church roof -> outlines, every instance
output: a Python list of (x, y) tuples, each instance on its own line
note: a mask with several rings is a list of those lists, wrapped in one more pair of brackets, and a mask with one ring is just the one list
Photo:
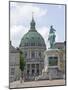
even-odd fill
[(20, 47), (25, 46), (45, 46), (45, 42), (43, 38), (40, 34), (41, 33), (38, 33), (35, 27), (35, 22), (33, 17), (32, 16), (32, 20), (30, 24), (30, 30), (23, 36), (21, 40)]

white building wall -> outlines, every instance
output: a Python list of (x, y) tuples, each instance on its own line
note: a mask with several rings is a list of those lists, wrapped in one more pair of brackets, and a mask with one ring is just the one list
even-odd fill
[[(20, 75), (19, 62), (20, 58), (19, 57), (19, 53), (10, 53), (9, 56), (9, 72), (10, 70), (9, 74), (10, 82), (13, 81), (20, 79)], [(11, 72), (12, 68), (14, 68), (14, 74), (12, 76), (12, 70)]]

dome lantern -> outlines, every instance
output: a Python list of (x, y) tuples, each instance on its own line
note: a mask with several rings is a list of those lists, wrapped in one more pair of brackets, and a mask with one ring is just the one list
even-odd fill
[(35, 25), (35, 23), (34, 18), (32, 13), (32, 20), (30, 24), (30, 31), (32, 31), (36, 30)]

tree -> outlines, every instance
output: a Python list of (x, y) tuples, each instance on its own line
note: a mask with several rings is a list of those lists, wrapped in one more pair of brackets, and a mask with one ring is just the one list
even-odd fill
[(21, 76), (21, 82), (22, 84), (22, 80), (24, 76), (23, 77), (24, 74), (25, 62), (24, 58), (23, 53), (24, 52), (20, 51), (20, 64)]

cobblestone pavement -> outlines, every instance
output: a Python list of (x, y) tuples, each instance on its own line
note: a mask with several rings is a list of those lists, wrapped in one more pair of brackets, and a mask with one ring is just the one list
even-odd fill
[(20, 83), (20, 81), (17, 81), (10, 83), (10, 88), (18, 88), (23, 87), (21, 88), (28, 87), (32, 87), (43, 86), (47, 86), (60, 85), (65, 85), (65, 80), (44, 80), (40, 81), (36, 81), (24, 82)]

